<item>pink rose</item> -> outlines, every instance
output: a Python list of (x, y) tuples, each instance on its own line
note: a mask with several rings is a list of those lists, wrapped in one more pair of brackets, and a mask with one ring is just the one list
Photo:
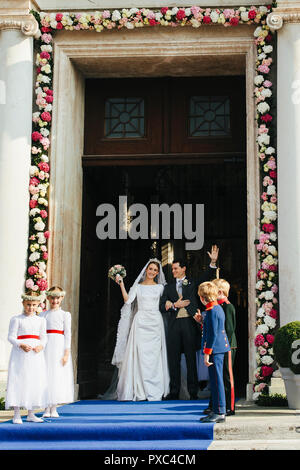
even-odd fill
[(32, 279), (27, 279), (25, 283), (26, 288), (29, 289), (33, 289), (34, 283)]
[(43, 259), (46, 260), (48, 259), (48, 253), (46, 252), (44, 252), (42, 256)]
[(176, 14), (176, 18), (179, 20), (181, 20), (185, 18), (186, 17), (185, 10), (183, 9), (179, 9)]
[(49, 60), (51, 56), (50, 55), (47, 51), (42, 51), (40, 54), (40, 58), (44, 59)]
[(270, 334), (268, 334), (267, 333), (266, 338), (269, 344), (273, 344), (274, 340), (274, 336)]
[(272, 367), (266, 366), (262, 366), (262, 369), (261, 367), (263, 377), (266, 377), (272, 375), (274, 369)]
[(40, 290), (42, 291), (47, 290), (48, 286), (48, 284), (46, 280), (44, 279), (39, 279), (36, 283)]
[(30, 185), (37, 186), (39, 184), (39, 180), (35, 177), (32, 177), (30, 180)]
[(30, 275), (34, 275), (38, 272), (38, 268), (35, 266), (30, 266), (28, 269), (29, 276)]
[(63, 14), (59, 13), (57, 13), (55, 18), (57, 22), (59, 21), (60, 22), (62, 20), (63, 16)]
[(45, 33), (41, 35), (41, 38), (42, 42), (47, 43), (45, 44), (50, 44), (52, 41), (52, 35), (47, 33)]
[(46, 231), (45, 230), (44, 235), (46, 239), (50, 238), (50, 231)]
[(262, 346), (260, 345), (264, 344), (265, 340), (263, 335), (259, 334), (260, 335), (257, 335), (254, 341), (255, 345), (258, 346)]
[(51, 114), (49, 112), (45, 111), (41, 114), (41, 118), (43, 121), (50, 122), (51, 120)]
[(29, 203), (31, 209), (36, 207), (38, 204), (38, 202), (36, 200), (32, 199), (31, 199)]
[(32, 140), (35, 141), (39, 141), (42, 137), (42, 136), (39, 132), (35, 131), (32, 134)]
[(49, 169), (49, 165), (45, 162), (40, 162), (38, 165), (38, 166), (40, 170), (48, 173), (50, 168)]
[(43, 218), (47, 218), (48, 215), (46, 210), (41, 210), (40, 212), (40, 216)]

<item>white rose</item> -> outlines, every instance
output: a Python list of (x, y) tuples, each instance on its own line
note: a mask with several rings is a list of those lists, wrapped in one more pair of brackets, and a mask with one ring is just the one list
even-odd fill
[(255, 85), (259, 86), (260, 85), (263, 83), (264, 79), (265, 78), (261, 75), (257, 75), (254, 80)]
[(263, 51), (267, 54), (272, 52), (273, 50), (273, 46), (269, 45), (265, 45), (263, 48)]
[(42, 154), (41, 157), (40, 157), (43, 162), (48, 162), (49, 160), (48, 156), (44, 154)]
[(30, 169), (30, 176), (34, 176), (38, 174), (39, 174), (39, 170), (38, 167), (34, 166), (31, 166)]
[(38, 208), (34, 208), (30, 210), (30, 216), (34, 217), (38, 214), (40, 213), (40, 209)]
[(263, 364), (267, 365), (271, 365), (274, 361), (272, 357), (268, 355), (264, 355), (266, 356), (262, 356), (261, 361)]
[(257, 141), (260, 145), (269, 145), (270, 141), (270, 136), (266, 134), (262, 134), (258, 136)]
[(265, 325), (271, 329), (274, 329), (276, 325), (276, 320), (268, 315), (267, 314), (264, 318)]
[(37, 261), (40, 257), (40, 254), (37, 252), (32, 253), (29, 257), (29, 259), (32, 263), (33, 262)]
[(261, 324), (263, 325), (258, 325), (257, 330), (256, 328), (256, 333), (255, 333), (256, 335), (260, 334), (264, 334), (268, 333), (269, 329), (267, 325), (265, 324)]
[(259, 54), (257, 58), (258, 60), (262, 60), (266, 58), (266, 54), (264, 53), (260, 53), (262, 54)]
[(252, 397), (253, 401), (256, 401), (260, 395), (260, 393), (256, 392), (254, 393), (253, 393)]
[(217, 23), (219, 19), (219, 13), (215, 11), (212, 11), (210, 15), (211, 19), (213, 23)]
[(275, 185), (269, 185), (267, 188), (267, 194), (270, 195), (275, 195), (276, 193), (276, 189)]
[(262, 102), (258, 104), (257, 109), (259, 113), (263, 114), (270, 110), (270, 106), (266, 102)]
[(40, 232), (44, 230), (45, 228), (45, 224), (42, 222), (37, 222), (34, 226), (35, 230), (39, 231)]
[(263, 88), (262, 92), (261, 90), (261, 95), (265, 97), (266, 98), (271, 97), (272, 95), (272, 91), (268, 88)]
[(257, 312), (257, 316), (259, 317), (263, 317), (265, 314), (265, 312), (263, 308), (259, 308)]
[(247, 22), (249, 19), (248, 12), (246, 11), (241, 11), (241, 17), (242, 21), (243, 21)]
[(200, 27), (200, 22), (194, 18), (193, 18), (190, 20), (193, 27), (196, 28)]
[(185, 8), (185, 12), (186, 16), (190, 16), (191, 14), (191, 9), (189, 8)]
[(45, 128), (41, 128), (40, 133), (45, 137), (46, 137), (50, 134), (49, 130)]
[(256, 28), (254, 32), (254, 36), (257, 37), (259, 37), (262, 33), (263, 31), (262, 26), (261, 28), (260, 26)]
[(118, 10), (114, 10), (112, 14), (112, 19), (113, 21), (117, 21), (121, 19), (121, 15), (119, 11)]
[[(271, 147), (269, 147), (265, 150), (265, 154), (270, 155), (274, 153), (275, 153), (275, 148)], [(264, 103), (259, 103), (262, 104), (266, 104)]]
[(259, 12), (263, 14), (268, 12), (268, 11), (267, 7), (263, 6), (261, 6), (258, 8)]
[(171, 11), (172, 16), (173, 15), (176, 15), (179, 9), (177, 7), (173, 7)]
[(277, 234), (274, 232), (273, 231), (270, 235), (270, 240), (275, 241), (277, 240)]

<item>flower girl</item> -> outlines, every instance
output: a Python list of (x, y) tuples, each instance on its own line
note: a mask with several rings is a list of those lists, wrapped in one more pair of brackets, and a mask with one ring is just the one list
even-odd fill
[(61, 309), (61, 304), (65, 296), (65, 292), (61, 287), (55, 286), (46, 292), (50, 306), (49, 310), (40, 314), (45, 318), (47, 326), (47, 346), (45, 351), (48, 379), (48, 392), (49, 400), (43, 417), (60, 417), (56, 409), (58, 404), (68, 403), (74, 401), (74, 391), (73, 370), (71, 354), (71, 314)]
[(7, 391), (5, 405), (6, 409), (14, 408), (13, 424), (22, 424), (22, 420), (20, 414), (20, 408), (26, 408), (28, 412), (27, 422), (43, 422), (43, 419), (39, 418), (34, 414), (33, 410), (39, 408), (44, 409), (48, 403), (47, 390), (47, 381), (46, 366), (44, 354), (44, 350), (47, 340), (45, 319), (37, 315), (36, 312), (42, 299), (35, 291), (30, 291), (22, 295), (24, 309), (22, 314), (13, 316), (10, 321), (8, 336), (8, 341), (13, 345), (9, 361), (8, 372)]

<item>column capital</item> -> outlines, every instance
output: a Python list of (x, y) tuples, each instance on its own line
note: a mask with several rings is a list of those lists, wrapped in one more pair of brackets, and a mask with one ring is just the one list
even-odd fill
[(37, 39), (40, 35), (39, 25), (34, 16), (30, 14), (20, 15), (8, 15), (0, 13), (0, 31), (11, 30), (19, 30), (26, 36), (31, 36)]
[(284, 23), (300, 23), (300, 1), (294, 1), (284, 0), (286, 1), (281, 1), (276, 4), (278, 5), (267, 17), (267, 24), (271, 30), (277, 30), (281, 29)]

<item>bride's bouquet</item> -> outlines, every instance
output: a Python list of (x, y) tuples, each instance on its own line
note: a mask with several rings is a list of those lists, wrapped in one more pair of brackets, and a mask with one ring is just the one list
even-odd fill
[[(117, 264), (110, 268), (108, 272), (108, 277), (115, 281), (116, 281), (117, 277), (118, 276), (122, 276), (120, 277), (125, 278), (126, 276), (126, 270), (123, 265)], [(120, 282), (120, 279), (119, 281), (116, 282)]]

